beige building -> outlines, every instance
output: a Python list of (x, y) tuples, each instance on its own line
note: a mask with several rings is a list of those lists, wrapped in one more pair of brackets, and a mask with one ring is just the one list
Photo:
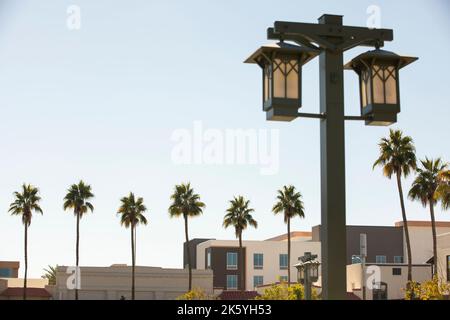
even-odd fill
[[(126, 265), (113, 265), (109, 267), (80, 267), (80, 280), (79, 299), (90, 300), (118, 300), (122, 298), (131, 299), (131, 267)], [(183, 294), (188, 290), (188, 270), (153, 267), (136, 266), (136, 300), (149, 300), (174, 299)], [(73, 300), (75, 292), (74, 287), (75, 279), (74, 272), (64, 266), (57, 267), (57, 279), (53, 294), (54, 299), (61, 300)], [(193, 270), (193, 287), (197, 287), (201, 288), (208, 294), (213, 294), (213, 273), (209, 270)]]
[[(366, 284), (366, 300), (392, 300), (403, 299), (405, 296), (405, 291), (407, 280), (407, 265), (403, 264), (369, 264), (365, 266), (366, 274), (365, 282)], [(362, 268), (360, 263), (356, 264), (347, 265), (347, 292), (352, 292), (361, 299), (363, 296), (361, 283), (362, 281)], [(430, 280), (432, 276), (432, 267), (428, 264), (416, 264), (412, 266), (412, 277), (414, 281), (421, 282)], [(375, 275), (378, 271), (379, 278)], [(379, 285), (374, 287), (373, 284)], [(378, 278), (378, 282), (374, 280)], [(373, 286), (373, 288), (369, 288), (369, 286)]]
[[(311, 232), (293, 232), (291, 240), (291, 261), (287, 261), (287, 236), (284, 235), (262, 241), (243, 241), (243, 247), (245, 247), (244, 272), (245, 290), (254, 290), (259, 286), (279, 282), (280, 280), (287, 281), (288, 273), (288, 266), (291, 270), (291, 282), (297, 282), (297, 271), (294, 265), (298, 262), (298, 257), (303, 256), (305, 252), (310, 252), (321, 257), (320, 242), (311, 241)], [(208, 240), (198, 244), (196, 248), (196, 268), (200, 270), (214, 269), (214, 285), (215, 293), (224, 290), (236, 290), (243, 287), (239, 284), (242, 267), (241, 268), (238, 258), (237, 240)]]
[(437, 273), (439, 278), (441, 282), (450, 284), (450, 231), (449, 233), (441, 234), (437, 236), (437, 261), (438, 259), (437, 268)]
[[(409, 232), (412, 251), (412, 263), (416, 264), (420, 264), (427, 263), (433, 256), (433, 242), (431, 225), (431, 221), (408, 221), (408, 226)], [(446, 233), (450, 233), (450, 221), (436, 221), (436, 233), (438, 236)], [(403, 227), (403, 222), (397, 222), (394, 226)], [(404, 251), (406, 254), (406, 240), (404, 240)], [(407, 256), (405, 253), (405, 262), (407, 262)]]

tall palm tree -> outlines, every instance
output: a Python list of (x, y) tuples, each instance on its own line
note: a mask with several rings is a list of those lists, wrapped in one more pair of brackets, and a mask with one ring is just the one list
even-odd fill
[(442, 207), (444, 211), (450, 207), (450, 170), (442, 170), (438, 175), (439, 182), (439, 186), (437, 191), (438, 197), (441, 201)]
[(11, 203), (8, 211), (13, 215), (20, 215), (24, 226), (24, 254), (25, 270), (24, 274), (23, 295), (23, 299), (26, 300), (27, 298), (27, 281), (28, 259), (28, 228), (31, 223), (33, 212), (44, 214), (39, 204), (41, 198), (39, 195), (39, 189), (29, 184), (23, 184), (21, 192), (14, 192), (15, 201)]
[(244, 256), (242, 242), (242, 233), (247, 227), (249, 225), (257, 229), (257, 221), (252, 217), (251, 213), (255, 210), (249, 207), (250, 200), (245, 200), (243, 196), (239, 196), (230, 201), (230, 205), (225, 214), (223, 222), (223, 227), (226, 228), (230, 226), (234, 227), (236, 236), (239, 240), (239, 244), (240, 268), (241, 268), (240, 277), (241, 288), (245, 291), (244, 275), (243, 277), (244, 269)]
[(185, 237), (187, 253), (189, 280), (188, 286), (189, 292), (192, 288), (192, 268), (190, 251), (188, 231), (188, 218), (198, 216), (202, 214), (205, 204), (200, 201), (200, 196), (194, 193), (194, 191), (191, 187), (189, 182), (186, 184), (175, 185), (174, 193), (171, 196), (172, 203), (168, 209), (170, 217), (178, 217), (182, 216), (184, 220), (185, 233)]
[(373, 165), (373, 169), (377, 166), (381, 166), (383, 169), (383, 173), (387, 178), (391, 179), (392, 175), (395, 175), (399, 194), (406, 245), (407, 249), (408, 263), (408, 272), (407, 276), (408, 284), (408, 289), (412, 279), (412, 257), (407, 218), (404, 200), (401, 180), (401, 176), (407, 177), (410, 173), (416, 169), (416, 160), (415, 149), (412, 138), (409, 136), (403, 136), (402, 131), (390, 129), (389, 138), (382, 138), (379, 144), (380, 155)]
[(135, 262), (136, 258), (135, 235), (135, 230), (136, 226), (140, 224), (147, 225), (147, 220), (143, 213), (147, 210), (143, 202), (143, 197), (135, 198), (134, 194), (130, 192), (129, 196), (121, 198), (121, 205), (118, 210), (118, 212), (121, 216), (121, 225), (131, 229), (131, 240), (132, 262), (132, 300), (135, 300)]
[(447, 168), (448, 164), (444, 163), (440, 158), (434, 159), (436, 160), (426, 158), (425, 160), (421, 160), (422, 168), (418, 168), (416, 177), (409, 192), (410, 199), (420, 201), (424, 207), (429, 206), (431, 219), (433, 243), (433, 276), (437, 275), (437, 243), (434, 209), (435, 204), (439, 201), (439, 188), (442, 182), (439, 175)]
[[(76, 268), (78, 273), (79, 259), (79, 241), (80, 235), (79, 233), (80, 219), (89, 211), (93, 212), (94, 208), (91, 202), (87, 201), (94, 197), (94, 195), (91, 191), (91, 185), (86, 184), (81, 180), (78, 184), (74, 184), (70, 186), (65, 197), (63, 206), (64, 210), (71, 209), (76, 217)], [(78, 300), (78, 285), (75, 289), (75, 300)]]
[(273, 207), (272, 210), (274, 214), (283, 213), (284, 215), (284, 221), (287, 225), (288, 245), (288, 286), (290, 286), (291, 278), (291, 263), (291, 238), (290, 223), (291, 219), (297, 216), (304, 219), (304, 208), (302, 200), (302, 196), (300, 192), (297, 192), (294, 186), (290, 185), (288, 186), (283, 186), (283, 190), (278, 190), (277, 201)]

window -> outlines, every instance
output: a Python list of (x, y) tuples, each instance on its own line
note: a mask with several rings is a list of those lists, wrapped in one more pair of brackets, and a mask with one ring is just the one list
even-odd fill
[(237, 290), (238, 288), (238, 276), (236, 275), (227, 275), (227, 290)]
[(254, 288), (259, 287), (257, 286), (263, 285), (263, 276), (254, 276), (253, 279), (253, 284)]
[(227, 262), (227, 270), (236, 270), (237, 268), (237, 253), (235, 252), (227, 252), (227, 259), (226, 264)]
[(449, 255), (445, 258), (448, 258), (446, 259), (447, 269), (447, 281), (450, 281), (450, 255)]
[(279, 263), (280, 269), (287, 269), (288, 267), (288, 255), (286, 254), (280, 254), (279, 257)]
[(358, 255), (352, 255), (351, 259), (352, 263), (353, 264), (357, 264), (362, 262), (361, 259), (362, 258)]
[(288, 280), (288, 276), (280, 276), (279, 279), (280, 282), (287, 282)]
[(401, 270), (402, 272), (401, 268), (392, 268), (392, 275), (396, 276), (401, 275)]
[(211, 269), (211, 252), (209, 249), (207, 252), (207, 260), (206, 267), (207, 269)]
[(386, 263), (386, 256), (384, 255), (377, 255), (376, 258), (376, 263), (378, 264), (382, 264)]
[(10, 271), (13, 271), (9, 268), (0, 268), (0, 279), (1, 277), (8, 278), (12, 276), (12, 272)]
[(394, 256), (394, 263), (401, 264), (403, 263), (403, 256)]
[(254, 253), (253, 258), (254, 265), (254, 269), (263, 269), (263, 254), (261, 253)]

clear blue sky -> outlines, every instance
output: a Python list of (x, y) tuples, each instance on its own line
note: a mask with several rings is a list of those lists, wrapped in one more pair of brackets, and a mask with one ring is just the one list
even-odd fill
[[(295, 184), (303, 194), (307, 218), (294, 220), (294, 229), (307, 230), (320, 222), (319, 123), (311, 119), (302, 119), (289, 123), (268, 123), (261, 109), (260, 71), (254, 65), (246, 65), (241, 62), (261, 44), (266, 42), (266, 28), (276, 20), (313, 22), (324, 13), (343, 14), (345, 24), (366, 26), (368, 5), (377, 4), (381, 9), (381, 27), (394, 28), (394, 41), (384, 48), (403, 54), (419, 56), (419, 60), (401, 72), (401, 111), (396, 126), (414, 138), (419, 156), (441, 157), (450, 161), (449, 103), (450, 45), (449, 5), (447, 1), (245, 1), (237, 0), (169, 1), (55, 0), (25, 1), (2, 0), (0, 6), (0, 260), (23, 260), (23, 229), (20, 219), (6, 213), (13, 193), (25, 181), (40, 187), (44, 216), (35, 216), (31, 225), (29, 239), (30, 276), (40, 277), (42, 268), (49, 264), (73, 265), (75, 261), (75, 219), (71, 213), (62, 211), (62, 199), (68, 186), (81, 178), (93, 186), (95, 212), (86, 216), (81, 223), (81, 265), (109, 265), (113, 263), (130, 263), (129, 232), (121, 227), (116, 212), (121, 197), (132, 191), (144, 198), (148, 208), (149, 225), (138, 229), (138, 264), (181, 268), (182, 262), (183, 223), (168, 217), (169, 196), (176, 183), (189, 180), (207, 205), (204, 216), (191, 220), (189, 236), (234, 239), (234, 231), (221, 228), (221, 221), (229, 199), (236, 194), (243, 194), (251, 200), (260, 228), (244, 232), (244, 239), (262, 239), (286, 232), (282, 219), (271, 214), (276, 189), (287, 183)], [(263, 176), (255, 166), (174, 165), (171, 160), (171, 133), (178, 128), (192, 129), (194, 120), (201, 120), (206, 128), (278, 128), (280, 132), (280, 170), (277, 175)], [(380, 170), (371, 171), (378, 152), (377, 141), (389, 132), (387, 127), (367, 127), (357, 121), (346, 126), (347, 224), (391, 225), (401, 218), (395, 182), (383, 178)], [(316, 59), (304, 66), (304, 112), (317, 112), (319, 107), (318, 63)], [(358, 114), (357, 78), (352, 72), (346, 72), (345, 81), (346, 114)], [(72, 3), (81, 7), (81, 31), (69, 31), (66, 26), (66, 9)], [(409, 219), (429, 219), (428, 211), (408, 201), (407, 211)], [(437, 219), (450, 221), (450, 212), (443, 212), (438, 208)], [(359, 48), (346, 53), (346, 61), (368, 48)]]

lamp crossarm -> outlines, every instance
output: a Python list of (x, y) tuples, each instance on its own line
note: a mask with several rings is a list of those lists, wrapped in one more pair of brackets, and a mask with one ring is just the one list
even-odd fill
[[(311, 118), (322, 119), (326, 119), (326, 113), (321, 113), (317, 114), (313, 113), (304, 113), (298, 112), (297, 115), (297, 117), (304, 118)], [(344, 116), (344, 120), (363, 121), (370, 120), (373, 118), (370, 116)]]
[(393, 41), (393, 29), (373, 29), (362, 27), (346, 26), (335, 24), (320, 24), (276, 21), (273, 28), (268, 28), (267, 33), (267, 38), (273, 40), (289, 40), (315, 49), (319, 48), (334, 51), (345, 51), (358, 46), (375, 46), (382, 47), (385, 41)]

